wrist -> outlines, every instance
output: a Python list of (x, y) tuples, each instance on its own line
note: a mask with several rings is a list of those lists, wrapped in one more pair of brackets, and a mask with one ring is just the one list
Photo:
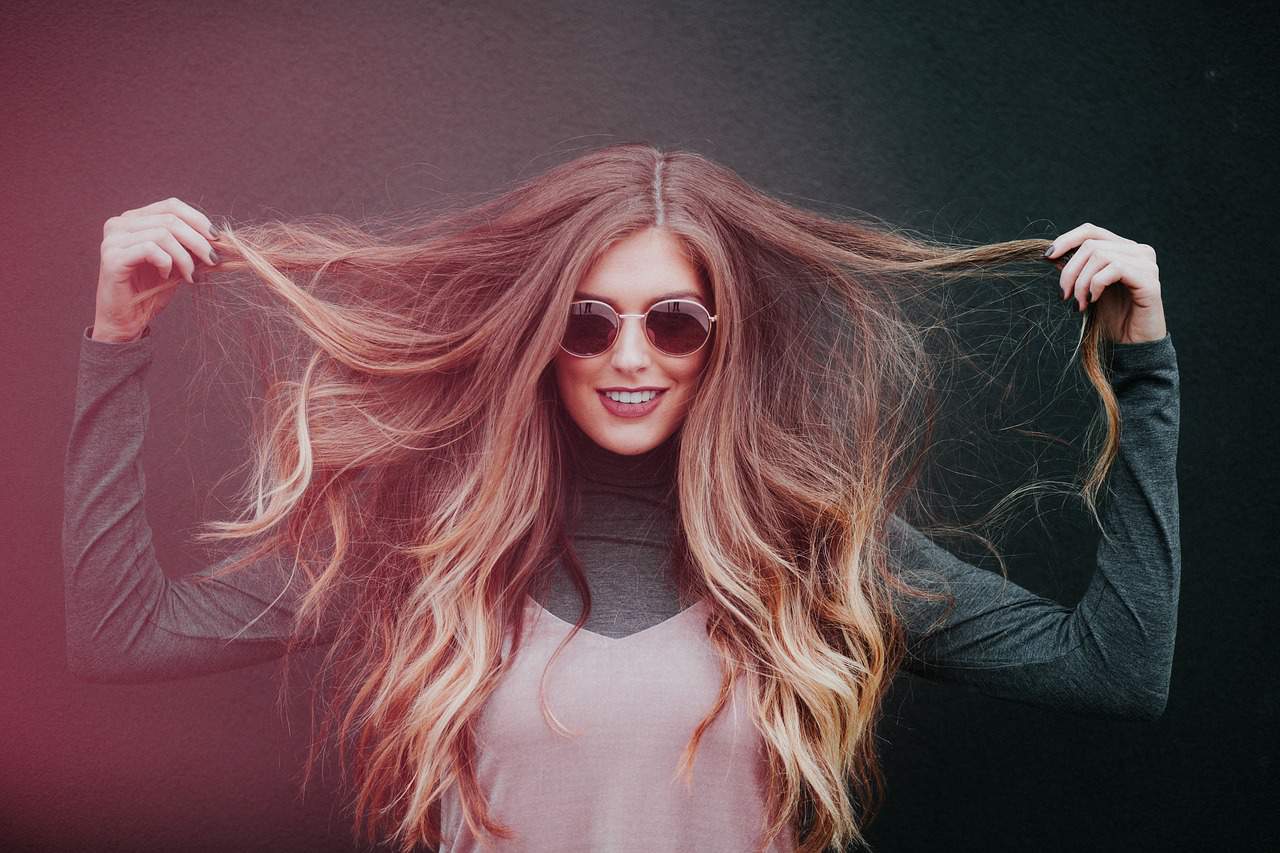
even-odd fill
[(116, 329), (108, 325), (94, 322), (89, 337), (93, 340), (106, 343), (126, 343), (135, 341), (141, 338), (146, 332), (146, 327), (140, 330), (132, 331)]
[(1132, 345), (1155, 342), (1162, 339), (1169, 333), (1163, 311), (1158, 308), (1153, 311), (1148, 311), (1129, 317), (1122, 323), (1108, 322), (1104, 328), (1104, 334), (1114, 343), (1122, 345)]

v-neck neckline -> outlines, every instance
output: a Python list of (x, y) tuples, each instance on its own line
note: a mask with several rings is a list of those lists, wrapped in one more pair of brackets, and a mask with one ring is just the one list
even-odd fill
[[(694, 611), (703, 611), (705, 606), (705, 599), (700, 599), (692, 605), (660, 622), (623, 637), (611, 637), (583, 628), (579, 630), (579, 635), (585, 635), (593, 641), (608, 644), (620, 644), (650, 636), (674, 625), (691, 616)], [(532, 596), (527, 594), (526, 598), (539, 611), (547, 615), (561, 625), (571, 629), (574, 623), (569, 622), (550, 611)]]

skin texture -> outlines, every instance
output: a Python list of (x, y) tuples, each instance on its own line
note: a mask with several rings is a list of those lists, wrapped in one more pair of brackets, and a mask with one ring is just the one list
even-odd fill
[[(612, 348), (597, 356), (582, 359), (561, 351), (555, 361), (555, 372), (561, 400), (577, 425), (601, 447), (619, 454), (636, 455), (655, 448), (678, 429), (695, 394), (713, 343), (709, 342), (689, 357), (668, 356), (649, 344), (641, 318), (625, 318)], [(699, 300), (713, 314), (710, 294), (675, 237), (666, 229), (650, 228), (615, 243), (598, 259), (578, 288), (576, 298), (594, 298), (608, 303), (619, 313), (644, 313), (653, 303), (678, 295)], [(609, 387), (647, 387), (667, 388), (656, 409), (643, 417), (627, 419), (611, 414), (602, 404), (597, 389)]]

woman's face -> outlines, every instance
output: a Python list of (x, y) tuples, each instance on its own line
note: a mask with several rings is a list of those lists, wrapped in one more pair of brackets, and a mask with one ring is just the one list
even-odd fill
[[(555, 359), (556, 378), (562, 402), (577, 425), (602, 448), (624, 455), (640, 454), (657, 446), (679, 428), (698, 385), (699, 376), (711, 349), (710, 341), (692, 355), (681, 357), (667, 355), (650, 345), (640, 318), (625, 318), (611, 349), (594, 357), (580, 358), (561, 351)], [(685, 257), (676, 238), (664, 228), (650, 228), (616, 243), (597, 260), (575, 294), (574, 299), (593, 299), (608, 303), (618, 313), (642, 314), (657, 301), (677, 297), (697, 300), (713, 314), (709, 295), (693, 264)], [(661, 389), (655, 407), (640, 417), (625, 417), (606, 408), (604, 390)]]

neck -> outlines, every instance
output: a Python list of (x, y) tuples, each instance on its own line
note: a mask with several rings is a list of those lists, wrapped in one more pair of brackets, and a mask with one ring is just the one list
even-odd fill
[(681, 430), (679, 429), (657, 446), (640, 454), (630, 455), (620, 454), (600, 446), (571, 419), (566, 417), (566, 433), (572, 462), (578, 474), (586, 480), (618, 486), (649, 486), (666, 485), (674, 481), (677, 468)]

